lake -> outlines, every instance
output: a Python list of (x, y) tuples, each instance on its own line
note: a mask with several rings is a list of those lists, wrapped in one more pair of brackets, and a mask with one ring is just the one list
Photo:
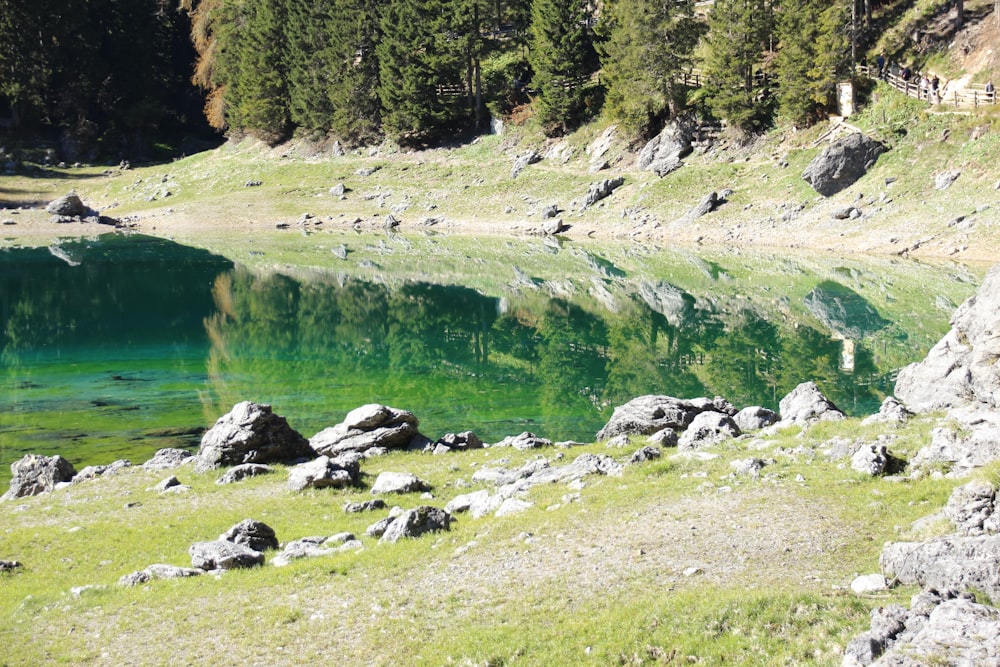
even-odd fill
[(306, 437), (340, 421), (349, 410), (374, 401), (414, 411), (427, 437), (470, 429), (489, 442), (527, 430), (552, 439), (590, 441), (616, 406), (647, 392), (686, 397), (721, 395), (737, 405), (776, 406), (781, 397), (800, 382), (813, 379), (840, 408), (852, 415), (869, 414), (892, 389), (897, 369), (922, 357), (946, 330), (952, 309), (975, 291), (984, 271), (960, 265), (885, 258), (709, 253), (626, 244), (585, 244), (546, 239), (481, 239), (330, 232), (310, 235), (289, 232), (227, 240), (202, 239), (199, 247), (151, 237), (111, 235), (62, 241), (47, 248), (0, 249), (0, 312), (2, 319), (0, 394), (0, 476), (6, 481), (10, 463), (29, 452), (63, 455), (79, 467), (126, 458), (140, 464), (161, 447), (196, 447), (204, 430), (241, 399), (269, 403)]

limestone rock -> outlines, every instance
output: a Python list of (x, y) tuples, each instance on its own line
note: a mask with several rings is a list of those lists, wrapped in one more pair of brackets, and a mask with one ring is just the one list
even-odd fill
[(67, 460), (61, 456), (57, 455), (49, 457), (33, 454), (28, 454), (11, 464), (12, 477), (9, 490), (3, 495), (1, 499), (12, 499), (36, 495), (54, 490), (58, 484), (71, 481), (76, 474), (74, 466)]
[(88, 211), (86, 207), (78, 195), (74, 193), (71, 193), (54, 200), (47, 205), (46, 210), (49, 214), (64, 217), (74, 217), (87, 215)]
[(683, 165), (682, 159), (693, 151), (693, 143), (695, 136), (694, 128), (691, 122), (685, 119), (679, 119), (670, 123), (654, 138), (647, 143), (640, 152), (637, 161), (637, 166), (642, 169), (654, 172), (661, 178)]
[(132, 466), (130, 461), (126, 459), (121, 459), (105, 465), (88, 466), (78, 472), (71, 480), (74, 484), (98, 478), (106, 475), (110, 475)]
[(987, 532), (996, 532), (1000, 526), (1000, 517), (997, 513), (997, 489), (991, 482), (984, 480), (974, 480), (962, 486), (957, 487), (952, 493), (944, 509), (944, 514), (955, 526), (958, 532), (965, 535), (981, 535)]
[(946, 189), (952, 185), (960, 176), (961, 172), (957, 170), (945, 170), (934, 175), (934, 179), (935, 189), (940, 190)]
[(884, 444), (872, 443), (866, 443), (857, 449), (851, 458), (851, 468), (858, 472), (873, 476), (880, 476), (895, 469), (899, 464), (898, 460), (891, 456)]
[(203, 574), (205, 570), (197, 568), (188, 568), (164, 564), (153, 564), (142, 570), (125, 575), (118, 580), (118, 584), (122, 586), (134, 586), (143, 584), (156, 579), (170, 579), (191, 577)]
[(363, 452), (371, 448), (380, 447), (388, 449), (404, 449), (427, 440), (417, 431), (418, 421), (412, 412), (378, 404), (368, 404), (355, 409), (348, 413), (343, 422), (319, 432), (310, 439), (310, 444), (318, 453), (333, 457), (345, 452)]
[(248, 463), (236, 466), (226, 471), (223, 476), (216, 480), (216, 484), (228, 484), (240, 482), (245, 479), (274, 472), (272, 467), (264, 464)]
[(414, 538), (430, 532), (446, 531), (450, 529), (451, 516), (445, 510), (428, 506), (419, 506), (419, 507), (406, 511), (392, 522), (380, 538), (380, 543), (393, 543), (405, 538)]
[(367, 501), (357, 502), (349, 502), (345, 504), (344, 509), (345, 513), (357, 513), (381, 510), (386, 508), (387, 506), (384, 500), (380, 499), (372, 499)]
[(147, 470), (158, 470), (174, 468), (184, 464), (192, 462), (194, 456), (192, 452), (183, 449), (175, 448), (165, 448), (157, 451), (152, 458), (145, 462), (142, 467)]
[(245, 519), (232, 527), (220, 536), (219, 539), (237, 544), (241, 544), (260, 552), (270, 549), (278, 549), (279, 543), (273, 529), (262, 522), (251, 519)]
[(887, 150), (883, 144), (861, 133), (853, 133), (836, 140), (808, 165), (801, 176), (821, 195), (829, 197), (850, 186), (865, 174), (881, 154)]
[(464, 431), (456, 434), (452, 433), (446, 434), (437, 440), (437, 444), (442, 444), (453, 450), (462, 450), (481, 449), (484, 445), (483, 441), (472, 431)]
[(354, 458), (346, 460), (342, 457), (335, 459), (325, 456), (319, 456), (313, 460), (294, 466), (289, 470), (288, 483), (289, 489), (293, 491), (302, 491), (308, 488), (345, 488), (358, 482), (360, 471), (360, 467)]
[(489, 492), (485, 490), (479, 490), (474, 492), (457, 496), (447, 503), (444, 510), (452, 515), (460, 513), (469, 512), (474, 505), (485, 502), (489, 496)]
[(824, 396), (813, 382), (806, 382), (799, 385), (794, 389), (779, 402), (779, 410), (782, 421), (800, 424), (805, 424), (817, 421), (837, 420), (844, 419), (845, 415), (828, 399)]
[(677, 431), (688, 428), (695, 416), (704, 410), (693, 405), (691, 401), (660, 395), (647, 395), (638, 397), (615, 409), (609, 421), (596, 435), (596, 440), (603, 441), (621, 434), (640, 435), (650, 435), (667, 428)]
[(511, 173), (511, 179), (515, 179), (527, 166), (538, 163), (542, 160), (542, 156), (534, 151), (530, 151), (515, 158)]
[(208, 571), (213, 570), (224, 570), (253, 567), (264, 563), (264, 554), (245, 545), (222, 540), (214, 541), (193, 543), (189, 549), (193, 567)]
[(851, 584), (852, 591), (859, 595), (864, 595), (884, 591), (888, 589), (888, 583), (883, 575), (879, 574), (870, 574), (856, 577)]
[(371, 494), (397, 494), (429, 491), (432, 487), (426, 482), (411, 473), (387, 472), (382, 472), (378, 476), (371, 490)]
[(526, 431), (514, 436), (509, 436), (491, 446), (495, 448), (511, 447), (521, 451), (530, 449), (534, 449), (552, 446), (552, 441), (535, 435), (535, 434)]
[(925, 359), (900, 370), (894, 394), (912, 410), (923, 412), (952, 408), (970, 403), (982, 404), (993, 409), (1000, 407), (1000, 364), (995, 363), (1000, 354), (1000, 263), (989, 270), (977, 294), (964, 302), (951, 317), (951, 329), (931, 350)]
[(900, 583), (915, 584), (940, 590), (951, 589), (981, 591), (994, 600), (1000, 599), (1000, 572), (997, 567), (1000, 557), (1000, 535), (979, 536), (948, 536), (924, 542), (906, 542), (888, 543), (883, 548), (880, 561), (883, 571), (894, 576)]
[[(661, 447), (676, 447), (679, 439), (677, 434), (672, 428), (664, 428), (654, 433), (647, 438), (650, 445)], [(615, 437), (628, 437), (626, 433)]]
[(876, 423), (893, 424), (904, 424), (913, 414), (910, 410), (905, 407), (899, 400), (892, 396), (888, 396), (883, 400), (878, 413), (865, 418), (862, 422), (863, 426)]
[(247, 463), (269, 463), (274, 462), (289, 463), (305, 458), (314, 458), (316, 454), (303, 436), (289, 426), (284, 417), (274, 414), (270, 405), (245, 401), (235, 405), (231, 411), (220, 418), (212, 428), (204, 434), (195, 465), (197, 470), (204, 471), (223, 466), (232, 466)]
[(582, 207), (584, 209), (610, 196), (613, 192), (624, 184), (624, 177), (618, 177), (610, 179), (606, 179), (590, 185), (584, 199)]
[(678, 449), (694, 449), (711, 446), (740, 435), (740, 430), (731, 416), (722, 413), (713, 411), (707, 411), (696, 415), (686, 430), (678, 438)]
[(632, 454), (629, 460), (629, 464), (637, 464), (659, 459), (661, 456), (661, 450), (655, 447), (649, 446), (641, 448)]
[(772, 410), (759, 406), (750, 406), (742, 409), (732, 418), (741, 432), (757, 431), (770, 426), (779, 421), (779, 415)]

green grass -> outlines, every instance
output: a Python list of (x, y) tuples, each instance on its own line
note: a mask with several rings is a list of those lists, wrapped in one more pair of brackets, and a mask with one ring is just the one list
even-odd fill
[[(912, 591), (898, 590), (882, 596), (856, 597), (846, 588), (855, 575), (875, 571), (883, 541), (908, 537), (909, 523), (941, 507), (955, 482), (939, 479), (894, 481), (866, 478), (821, 456), (822, 445), (834, 435), (872, 439), (879, 430), (850, 421), (816, 426), (802, 436), (794, 429), (760, 443), (734, 440), (710, 450), (720, 456), (707, 462), (678, 456), (627, 468), (623, 477), (589, 477), (578, 492), (559, 484), (533, 488), (528, 497), (535, 507), (517, 516), (475, 519), (460, 515), (451, 531), (388, 546), (365, 537), (362, 551), (211, 577), (153, 582), (130, 590), (116, 585), (118, 577), (156, 562), (186, 565), (189, 544), (214, 538), (244, 517), (271, 524), (282, 541), (349, 530), (359, 535), (382, 514), (347, 515), (343, 503), (370, 497), (364, 488), (289, 493), (283, 471), (227, 487), (213, 484), (218, 473), (195, 474), (187, 467), (174, 471), (192, 490), (183, 494), (159, 494), (148, 489), (170, 472), (130, 471), (49, 494), (7, 503), (2, 556), (22, 561), (24, 569), (4, 576), (0, 588), (0, 637), (5, 647), (4, 664), (302, 663), (320, 656), (373, 665), (687, 664), (694, 658), (706, 664), (839, 664), (839, 650), (867, 625), (870, 607), (904, 600)], [(439, 456), (400, 452), (364, 463), (366, 486), (382, 470), (411, 471), (434, 485), (430, 502), (412, 494), (390, 500), (404, 508), (426, 502), (440, 506), (454, 496), (479, 487), (468, 480), (482, 466), (516, 467), (538, 456), (565, 455), (559, 465), (586, 451), (625, 458), (632, 451), (595, 444), (572, 449), (525, 452), (491, 449)], [(919, 420), (895, 432), (894, 453), (910, 455), (926, 438), (931, 423)], [(773, 459), (758, 479), (733, 477), (729, 461), (753, 455)], [(32, 626), (47, 628), (31, 642), (20, 641)], [(86, 584), (99, 587), (74, 595), (69, 590)]]

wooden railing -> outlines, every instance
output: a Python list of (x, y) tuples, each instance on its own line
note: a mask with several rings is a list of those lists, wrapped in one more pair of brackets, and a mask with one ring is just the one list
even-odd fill
[(880, 77), (877, 68), (863, 66), (857, 66), (857, 72), (872, 79), (879, 79), (907, 96), (926, 101), (931, 104), (945, 104), (957, 107), (970, 107), (977, 108), (984, 105), (993, 105), (998, 103), (997, 91), (987, 92), (984, 84), (970, 84), (960, 90), (945, 91), (946, 86), (942, 84), (937, 92), (923, 86), (921, 80), (914, 75), (907, 79), (903, 79), (900, 75), (884, 69)]

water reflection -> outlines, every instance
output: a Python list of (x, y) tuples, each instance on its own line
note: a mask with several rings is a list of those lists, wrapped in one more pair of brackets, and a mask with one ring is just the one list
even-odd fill
[[(112, 237), (39, 249), (0, 252), (3, 375), (0, 396), (0, 473), (25, 452), (60, 453), (77, 463), (104, 463), (124, 455), (142, 461), (161, 446), (194, 446), (202, 430), (241, 399), (269, 402), (306, 436), (339, 421), (348, 410), (368, 402), (382, 402), (415, 411), (427, 436), (473, 428), (488, 442), (527, 429), (553, 439), (590, 440), (614, 407), (646, 392), (688, 397), (722, 395), (738, 405), (777, 406), (778, 399), (803, 380), (813, 380), (848, 413), (873, 411), (891, 387), (894, 370), (929, 348), (947, 325), (947, 313), (935, 310), (937, 302), (963, 299), (975, 287), (929, 267), (896, 266), (892, 278), (854, 269), (813, 273), (788, 258), (763, 264), (774, 275), (750, 268), (748, 260), (648, 253), (642, 265), (631, 248), (615, 256), (576, 248), (507, 248), (512, 255), (573, 257), (576, 269), (555, 278), (502, 261), (513, 282), (493, 289), (351, 270), (253, 270), (208, 253), (157, 239)], [(895, 280), (911, 271), (942, 288), (921, 292), (918, 307), (888, 295)], [(360, 247), (356, 266), (373, 266)], [(404, 249), (413, 256), (436, 248), (427, 246)]]

